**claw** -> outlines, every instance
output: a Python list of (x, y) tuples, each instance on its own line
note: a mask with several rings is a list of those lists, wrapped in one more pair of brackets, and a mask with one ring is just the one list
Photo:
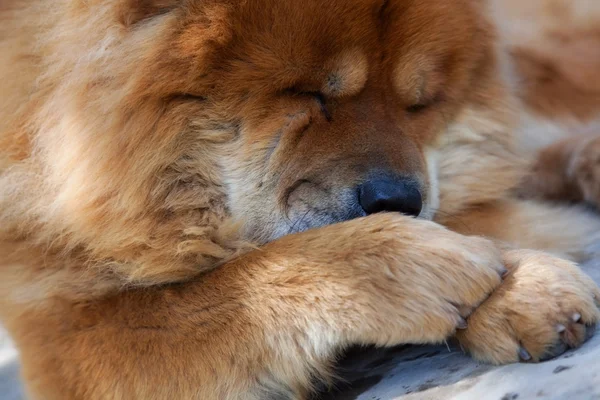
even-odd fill
[(530, 361), (532, 357), (531, 356), (527, 350), (522, 347), (520, 347), (518, 352), (521, 359), (521, 360), (526, 361)]
[(572, 318), (573, 322), (578, 323), (581, 319), (581, 314), (579, 313), (574, 313), (572, 316)]
[(467, 329), (468, 326), (466, 320), (462, 318), (461, 318), (458, 323), (457, 325), (457, 329), (463, 330)]
[(566, 331), (566, 326), (562, 325), (563, 324), (558, 324), (556, 327), (556, 331), (559, 333), (564, 333), (562, 332)]

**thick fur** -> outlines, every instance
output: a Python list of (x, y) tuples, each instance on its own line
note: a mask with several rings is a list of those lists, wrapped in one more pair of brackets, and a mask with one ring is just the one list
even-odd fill
[[(477, 359), (497, 363), (544, 359), (582, 343), (600, 317), (598, 287), (572, 263), (583, 259), (600, 237), (600, 218), (591, 211), (565, 201), (598, 203), (597, 144), (589, 135), (573, 146), (548, 147), (556, 140), (578, 132), (591, 134), (599, 111), (596, 88), (583, 87), (600, 69), (569, 61), (593, 59), (574, 37), (594, 42), (593, 28), (600, 9), (584, 1), (536, 0), (526, 6), (538, 19), (526, 36), (514, 22), (523, 11), (522, 1), (430, 0), (275, 1), (271, 0), (62, 0), (4, 1), (0, 6), (0, 242), (0, 316), (19, 346), (28, 393), (34, 399), (226, 399), (305, 398), (315, 379), (328, 379), (337, 352), (352, 344), (438, 343), (459, 331), (457, 338)], [(419, 186), (426, 205), (419, 220), (395, 214), (366, 215), (356, 202), (355, 187), (374, 174), (402, 175)], [(548, 40), (558, 6), (573, 17), (556, 43)]]

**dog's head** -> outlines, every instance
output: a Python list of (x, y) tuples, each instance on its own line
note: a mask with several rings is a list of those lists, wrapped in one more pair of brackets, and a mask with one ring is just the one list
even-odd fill
[(466, 107), (488, 102), (497, 72), (493, 34), (484, 15), (484, 0), (300, 0), (116, 0), (109, 2), (87, 2), (67, 9), (57, 31), (40, 36), (40, 48), (48, 49), (48, 71), (39, 82), (52, 93), (35, 117), (41, 134), (35, 143), (45, 176), (43, 205), (32, 195), (9, 203), (23, 208), (10, 213), (43, 215), (44, 226), (30, 224), (41, 241), (56, 243), (66, 240), (70, 248), (89, 248), (95, 259), (109, 259), (128, 275), (153, 276), (174, 270), (196, 270), (228, 255), (236, 248), (219, 233), (226, 219), (241, 222), (246, 240), (265, 242), (290, 233), (388, 210), (430, 219), (437, 207), (437, 185), (428, 154)]
[(435, 210), (436, 196), (428, 169), (427, 152), (452, 121), (456, 113), (480, 92), (493, 61), (490, 35), (476, 1), (401, 0), (301, 1), (246, 0), (237, 2), (204, 2), (185, 19), (175, 40), (180, 53), (174, 60), (202, 59), (202, 69), (195, 74), (185, 71), (187, 88), (178, 87), (177, 93), (185, 93), (189, 101), (202, 103), (221, 124), (235, 127), (237, 132), (220, 164), (230, 211), (234, 217), (244, 221), (246, 233), (252, 238), (265, 241), (293, 232), (383, 211), (403, 212), (410, 215), (430, 217)]

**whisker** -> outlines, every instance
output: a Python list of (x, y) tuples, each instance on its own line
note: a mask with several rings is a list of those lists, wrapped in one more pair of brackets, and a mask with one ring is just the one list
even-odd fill
[(298, 219), (292, 226), (290, 230), (290, 233), (296, 233), (301, 231), (296, 230), (298, 226), (301, 226), (305, 219), (310, 213), (310, 211), (312, 210), (308, 209), (301, 218)]

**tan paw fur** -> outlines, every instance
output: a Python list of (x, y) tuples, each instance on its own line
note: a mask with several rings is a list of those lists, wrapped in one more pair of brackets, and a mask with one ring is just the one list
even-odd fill
[[(501, 253), (493, 242), (482, 238), (460, 235), (431, 222), (416, 220), (392, 213), (376, 215), (286, 237), (265, 247), (261, 255), (269, 267), (269, 259), (278, 259), (286, 255), (307, 253), (297, 267), (288, 267), (274, 278), (268, 278), (274, 286), (283, 288), (280, 294), (268, 296), (278, 299), (298, 289), (290, 286), (289, 281), (298, 285), (299, 275), (308, 286), (301, 286), (304, 293), (312, 293), (324, 304), (343, 305), (344, 309), (352, 310), (352, 316), (347, 319), (335, 308), (328, 307), (322, 323), (332, 329), (331, 334), (349, 338), (351, 343), (370, 343), (380, 345), (403, 343), (439, 343), (455, 333), (457, 327), (465, 324), (464, 318), (487, 298), (501, 283), (501, 276), (506, 272)], [(259, 298), (256, 303), (267, 303), (268, 298)], [(327, 266), (320, 260), (329, 260)], [(262, 267), (262, 271), (269, 271), (268, 267)]]
[(464, 349), (480, 360), (497, 364), (501, 364), (522, 361), (541, 361), (558, 355), (570, 348), (578, 347), (593, 334), (595, 324), (600, 320), (600, 313), (598, 306), (600, 299), (600, 291), (593, 281), (582, 272), (575, 264), (539, 252), (523, 250), (516, 250), (505, 253), (505, 262), (511, 271), (500, 288), (493, 293), (468, 319), (468, 329), (458, 332), (457, 336)]

